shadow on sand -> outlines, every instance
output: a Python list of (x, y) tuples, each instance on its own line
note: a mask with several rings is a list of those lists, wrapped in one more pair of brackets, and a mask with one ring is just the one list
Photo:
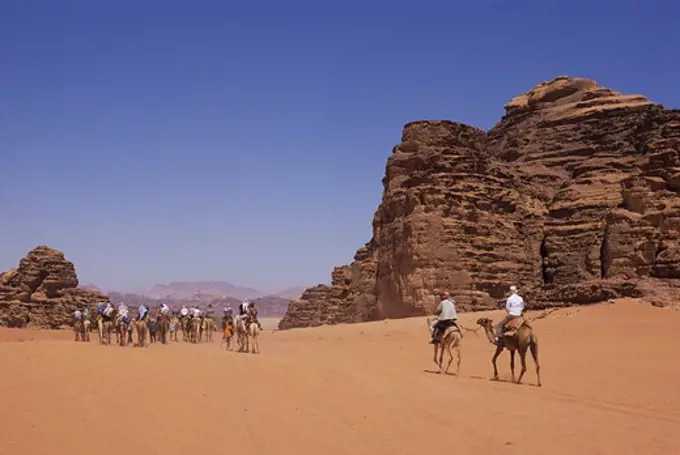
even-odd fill
[[(491, 382), (510, 384), (514, 385), (534, 387), (539, 388), (536, 384), (525, 382), (519, 384), (509, 379), (504, 378), (500, 378), (495, 380), (493, 378), (474, 375), (459, 375), (458, 377), (477, 380), (481, 380)], [(423, 372), (429, 374), (438, 375), (442, 374), (437, 370), (424, 369)], [(457, 376), (454, 372), (449, 372), (445, 375), (457, 377)]]

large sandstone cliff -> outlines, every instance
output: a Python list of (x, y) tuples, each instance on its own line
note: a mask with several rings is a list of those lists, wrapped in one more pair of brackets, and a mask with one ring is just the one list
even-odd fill
[(373, 239), (359, 250), (352, 265), (336, 268), (331, 287), (317, 287), (289, 306), (280, 328), (304, 327), (324, 323), (354, 322), (422, 314), (430, 309), (439, 291), (451, 290), (462, 310), (495, 308), (511, 284), (519, 285), (531, 307), (593, 303), (619, 296), (644, 297), (663, 305), (680, 296), (680, 182), (680, 111), (671, 111), (638, 95), (622, 95), (586, 79), (557, 77), (508, 102), (503, 119), (488, 132), (450, 121), (423, 121), (407, 124), (387, 163), (383, 197), (373, 219)]
[(92, 308), (108, 301), (108, 297), (94, 291), (78, 288), (78, 280), (74, 265), (64, 257), (63, 252), (43, 246), (38, 246), (27, 254), (20, 262), (19, 267), (0, 274), (0, 326), (22, 327), (28, 324), (38, 327), (57, 328), (72, 324), (74, 310), (86, 307)]

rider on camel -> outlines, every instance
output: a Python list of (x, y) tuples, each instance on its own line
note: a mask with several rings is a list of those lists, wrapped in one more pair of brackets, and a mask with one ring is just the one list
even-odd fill
[(508, 322), (521, 316), (524, 309), (524, 301), (521, 296), (518, 295), (517, 287), (513, 285), (510, 289), (511, 294), (506, 301), (505, 309), (507, 313), (504, 319), (497, 325), (496, 330), (495, 344), (500, 344), (502, 335), (505, 326)]
[(112, 319), (114, 312), (114, 306), (110, 303), (112, 302), (108, 302), (102, 313), (103, 320), (108, 322), (112, 321)]
[(160, 309), (160, 314), (163, 316), (169, 316), (170, 312), (170, 309), (166, 303), (162, 303)]
[(248, 305), (247, 314), (250, 319), (251, 323), (255, 322), (258, 326), (261, 332), (262, 328), (261, 324), (257, 318), (257, 314), (258, 310), (255, 307), (255, 306), (254, 302), (250, 302)]
[(141, 321), (145, 321), (147, 317), (148, 313), (148, 310), (143, 301), (138, 308), (138, 320)]
[(438, 316), (437, 320), (433, 325), (431, 345), (439, 342), (442, 334), (445, 333), (446, 329), (452, 326), (457, 326), (456, 322), (457, 320), (457, 314), (455, 306), (455, 302), (451, 298), (449, 292), (444, 292), (441, 297), (442, 299), (435, 311), (434, 314)]

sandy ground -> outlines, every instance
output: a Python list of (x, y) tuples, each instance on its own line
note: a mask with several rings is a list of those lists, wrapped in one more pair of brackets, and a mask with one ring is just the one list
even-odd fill
[[(495, 454), (680, 454), (680, 348), (676, 338), (680, 325), (680, 312), (623, 300), (614, 304), (561, 310), (533, 323), (540, 343), (543, 388), (536, 388), (533, 362), (529, 359), (525, 385), (490, 381), (492, 347), (482, 334), (465, 333), (460, 377), (434, 374), (426, 326), (423, 318), (267, 333), (262, 334), (260, 356), (221, 351), (219, 343), (197, 345), (177, 344), (140, 349), (71, 342), (70, 332), (0, 330), (0, 405), (0, 454), (225, 454), (424, 454), (428, 453)], [(489, 313), (498, 321), (499, 312), (462, 315), (463, 325), (473, 328), (476, 318)], [(498, 359), (502, 378), (509, 378), (508, 355)]]

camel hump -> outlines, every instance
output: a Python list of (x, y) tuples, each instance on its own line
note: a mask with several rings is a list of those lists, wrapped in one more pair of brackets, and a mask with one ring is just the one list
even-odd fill
[(456, 325), (452, 325), (445, 330), (442, 336), (442, 339), (445, 338), (454, 333), (458, 333), (462, 335), (462, 334), (458, 326)]

